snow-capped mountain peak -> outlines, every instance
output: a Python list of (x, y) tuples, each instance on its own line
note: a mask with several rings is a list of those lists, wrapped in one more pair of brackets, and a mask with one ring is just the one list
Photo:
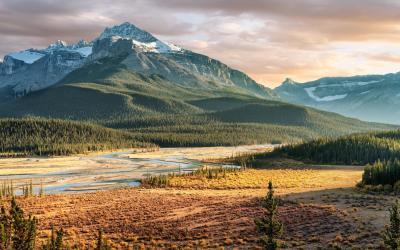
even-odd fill
[(297, 83), (290, 78), (286, 78), (285, 81), (280, 85), (296, 85)]
[(144, 52), (161, 53), (166, 53), (183, 51), (180, 47), (169, 43), (164, 42), (158, 39), (151, 34), (143, 30), (128, 22), (127, 22), (111, 27), (106, 28), (102, 34), (95, 40), (110, 39), (115, 42), (121, 39), (133, 41), (132, 42), (135, 48), (139, 49)]
[(147, 32), (143, 30), (128, 22), (126, 22), (119, 25), (118, 25), (111, 27), (107, 27), (104, 31), (97, 39), (102, 40), (100, 39), (109, 38), (115, 36), (120, 37), (124, 39), (132, 39), (142, 43), (149, 43), (159, 41), (154, 36)]

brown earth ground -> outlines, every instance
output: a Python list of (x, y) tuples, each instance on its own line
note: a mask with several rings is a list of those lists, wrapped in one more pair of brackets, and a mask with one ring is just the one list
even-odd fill
[(362, 167), (328, 167), (304, 166), (300, 168), (283, 168), (251, 170), (230, 174), (222, 180), (201, 180), (188, 176), (184, 181), (175, 179), (176, 187), (164, 189), (124, 189), (72, 195), (51, 195), (43, 197), (22, 198), (18, 201), (28, 214), (35, 215), (39, 220), (39, 234), (42, 238), (49, 233), (50, 225), (66, 230), (66, 238), (71, 246), (75, 244), (82, 246), (94, 245), (97, 229), (102, 228), (105, 236), (115, 248), (124, 249), (258, 249), (257, 240), (259, 236), (254, 223), (254, 218), (262, 216), (263, 212), (260, 202), (266, 191), (265, 186), (270, 178), (275, 184), (277, 193), (283, 200), (279, 208), (279, 217), (284, 225), (284, 234), (282, 238), (286, 249), (334, 249), (337, 245), (344, 249), (381, 249), (380, 233), (387, 220), (387, 208), (396, 197), (368, 194), (358, 191), (354, 187), (355, 183), (361, 179)]

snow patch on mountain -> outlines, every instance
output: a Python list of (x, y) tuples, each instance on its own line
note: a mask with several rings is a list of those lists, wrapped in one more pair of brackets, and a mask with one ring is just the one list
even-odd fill
[(385, 80), (383, 79), (379, 80), (376, 80), (363, 82), (359, 81), (358, 82), (346, 81), (340, 82), (342, 83), (331, 84), (324, 82), (319, 84), (318, 87), (324, 88), (325, 87), (349, 87), (360, 86), (364, 86), (372, 84), (379, 83)]
[(8, 54), (8, 56), (9, 56), (17, 60), (23, 61), (24, 62), (28, 64), (31, 64), (45, 56), (45, 54), (27, 50), (25, 51), (17, 52)]
[(92, 52), (92, 45), (82, 40), (76, 44), (69, 45), (63, 41), (59, 40), (54, 43), (49, 45), (46, 49), (30, 49), (18, 52), (11, 53), (6, 55), (13, 58), (24, 62), (27, 64), (32, 64), (40, 59), (45, 56), (49, 54), (53, 53), (57, 51), (63, 51), (76, 52), (80, 53), (84, 57), (88, 57)]
[(80, 53), (83, 57), (88, 57), (92, 52), (92, 44), (87, 42), (83, 40), (80, 40), (77, 44), (73, 44), (69, 45), (65, 42), (61, 40), (57, 40), (57, 41), (49, 46), (45, 49), (41, 51), (48, 53), (52, 53), (56, 51), (63, 51), (76, 52)]
[(371, 92), (371, 90), (366, 91), (362, 92), (361, 91), (360, 95), (364, 95)]
[(310, 98), (311, 98), (318, 102), (326, 102), (338, 100), (346, 98), (348, 94), (336, 95), (327, 96), (323, 97), (322, 98), (315, 95), (314, 92), (315, 91), (317, 87), (309, 87), (304, 89)]
[(132, 41), (136, 47), (143, 49), (142, 50), (145, 52), (162, 53), (167, 53), (173, 51), (181, 51), (182, 49), (176, 46), (167, 44), (160, 41), (153, 42), (149, 43), (143, 43), (133, 40)]
[(87, 57), (91, 54), (92, 54), (92, 51), (93, 47), (81, 47), (83, 48), (79, 48), (75, 50), (82, 55), (82, 56)]

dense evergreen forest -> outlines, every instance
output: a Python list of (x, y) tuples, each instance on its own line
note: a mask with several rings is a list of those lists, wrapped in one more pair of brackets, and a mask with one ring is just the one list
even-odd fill
[(378, 160), (387, 160), (396, 158), (400, 158), (400, 130), (395, 131), (359, 134), (350, 135), (337, 138), (322, 138), (299, 144), (294, 144), (288, 145), (278, 148), (271, 153), (259, 154), (254, 156), (255, 159), (261, 159), (267, 157), (288, 157), (308, 161), (315, 163), (330, 164), (338, 164), (359, 165), (372, 164)]
[[(388, 130), (396, 127), (379, 124), (365, 123), (355, 120), (344, 118), (335, 114), (318, 112), (299, 108), (299, 113), (306, 113), (305, 117), (300, 115), (295, 119), (282, 120), (278, 112), (272, 113), (276, 108), (272, 102), (270, 109), (264, 105), (261, 109), (255, 109), (254, 105), (246, 106), (244, 101), (232, 98), (216, 98), (201, 101), (204, 106), (206, 102), (209, 109), (223, 109), (228, 101), (231, 106), (242, 105), (240, 111), (233, 109), (226, 114), (219, 113), (219, 118), (214, 116), (214, 113), (178, 115), (180, 114), (168, 115), (169, 114), (109, 119), (100, 123), (109, 128), (126, 129), (132, 132), (141, 140), (148, 141), (164, 147), (195, 146), (233, 146), (246, 144), (283, 143), (298, 143), (302, 141), (309, 141), (323, 136), (336, 137), (358, 132), (365, 132), (373, 130)], [(286, 115), (285, 107), (280, 105), (282, 114)], [(225, 116), (228, 121), (221, 121)], [(288, 105), (289, 110), (294, 108)]]
[[(289, 146), (279, 149), (283, 152), (295, 157), (307, 157), (319, 162), (326, 161), (326, 155), (321, 159), (317, 159), (319, 153), (308, 148), (324, 145), (329, 153), (335, 139), (316, 139), (325, 134), (335, 137), (350, 132), (348, 127), (329, 131), (325, 125), (311, 124), (304, 126), (285, 126), (277, 124), (245, 123), (220, 122), (206, 116), (191, 116), (165, 115), (123, 120), (110, 120), (99, 125), (95, 121), (83, 122), (54, 119), (47, 119), (35, 117), (16, 119), (18, 118), (0, 119), (0, 155), (4, 157), (35, 155), (41, 156), (46, 155), (68, 155), (93, 151), (137, 147), (150, 147), (154, 145), (165, 147), (198, 146), (234, 146), (238, 145), (272, 143), (272, 144), (291, 143), (296, 146)], [(387, 133), (385, 138), (381, 133), (372, 138), (380, 143), (369, 143), (370, 147), (374, 145), (380, 145), (384, 142), (389, 145), (398, 135), (394, 133)], [(371, 160), (368, 157), (368, 163), (377, 158), (370, 154)], [(301, 144), (295, 144), (304, 141), (312, 141), (311, 143)], [(337, 139), (347, 141), (349, 137)], [(366, 159), (363, 155), (359, 159)], [(301, 153), (303, 149), (307, 154)], [(360, 144), (360, 148), (365, 148)], [(349, 162), (348, 158), (345, 162)]]
[(393, 160), (377, 161), (371, 165), (369, 164), (365, 167), (364, 172), (362, 179), (362, 185), (389, 185), (396, 186), (396, 190), (400, 188), (400, 183), (396, 184), (400, 179), (400, 161), (396, 159), (391, 159)]
[(36, 155), (38, 156), (57, 155), (67, 155), (92, 151), (107, 150), (122, 148), (151, 147), (156, 147), (153, 144), (140, 142), (131, 133), (120, 130), (111, 129), (91, 124), (71, 121), (29, 118), (25, 119), (0, 119), (0, 156), (4, 157)]

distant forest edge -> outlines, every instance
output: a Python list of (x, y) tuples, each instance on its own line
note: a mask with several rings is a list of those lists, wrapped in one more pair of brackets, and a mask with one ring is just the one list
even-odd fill
[(293, 144), (280, 147), (271, 152), (263, 153), (247, 156), (250, 162), (254, 164), (263, 159), (281, 157), (286, 157), (311, 163), (349, 165), (360, 165), (373, 164), (379, 160), (386, 161), (396, 159), (400, 159), (400, 130), (393, 131), (366, 133), (349, 135), (336, 138), (322, 138), (299, 144)]
[(123, 148), (154, 148), (158, 146), (150, 143), (139, 142), (131, 133), (113, 129), (105, 128), (101, 126), (87, 123), (61, 120), (53, 120), (33, 118), (26, 118), (24, 119), (0, 119), (0, 157), (7, 157), (30, 156), (44, 156), (67, 155), (91, 152), (105, 150), (111, 150)]

